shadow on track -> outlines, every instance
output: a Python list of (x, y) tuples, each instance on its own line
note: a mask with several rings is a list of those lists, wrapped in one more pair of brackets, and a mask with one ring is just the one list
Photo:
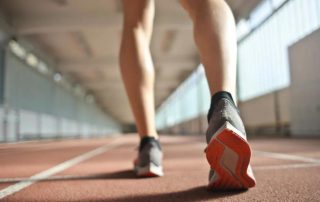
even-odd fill
[(135, 202), (150, 202), (148, 201), (157, 202), (162, 202), (179, 201), (188, 202), (207, 201), (217, 199), (221, 199), (229, 197), (236, 195), (241, 194), (247, 191), (248, 190), (237, 190), (227, 191), (223, 190), (219, 191), (208, 191), (205, 186), (200, 186), (191, 189), (175, 192), (173, 192), (157, 194), (141, 195), (129, 196), (114, 198), (102, 199), (104, 198), (94, 199), (90, 199), (90, 201), (103, 201), (108, 202), (106, 201), (119, 202), (128, 202), (126, 201)]
[(21, 182), (22, 181), (26, 182), (31, 181), (39, 181), (37, 182), (44, 181), (59, 181), (78, 180), (97, 180), (116, 179), (138, 179), (132, 170), (122, 170), (124, 171), (120, 171), (109, 173), (102, 173), (90, 175), (70, 175), (54, 176), (46, 178), (32, 178), (34, 179), (26, 178), (4, 178), (0, 179), (0, 184), (13, 183)]
[[(148, 201), (157, 202), (180, 201), (187, 202), (204, 201), (216, 199), (220, 199), (243, 193), (247, 190), (243, 190), (225, 191), (226, 190), (218, 191), (208, 191), (205, 186), (200, 186), (191, 189), (175, 192), (161, 193), (157, 194), (135, 195), (126, 196), (114, 198), (98, 198), (100, 197), (90, 199), (90, 201), (104, 201), (123, 202), (127, 201), (134, 202), (141, 202)], [(39, 181), (37, 182), (46, 181), (44, 182), (51, 181), (51, 182), (58, 181), (81, 180), (96, 180), (119, 179), (132, 179), (136, 180), (142, 178), (137, 178), (135, 174), (132, 170), (123, 170), (118, 172), (106, 173), (102, 173), (90, 175), (74, 175), (54, 176), (47, 178), (27, 179), (29, 178), (14, 178), (0, 179), (0, 184), (12, 183), (32, 181)]]

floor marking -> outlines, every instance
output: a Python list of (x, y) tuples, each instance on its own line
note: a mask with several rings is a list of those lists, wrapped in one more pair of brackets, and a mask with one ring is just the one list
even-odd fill
[(271, 165), (261, 166), (257, 166), (253, 167), (253, 169), (254, 171), (259, 170), (272, 170), (285, 169), (300, 168), (304, 168), (319, 167), (320, 165), (320, 163), (306, 163), (304, 164), (293, 164), (277, 165)]
[(258, 155), (261, 156), (269, 157), (279, 159), (290, 160), (297, 161), (301, 161), (307, 163), (316, 163), (316, 164), (320, 163), (320, 159), (318, 159), (306, 157), (295, 155), (281, 153), (271, 152), (260, 151), (254, 150), (254, 152), (253, 153)]
[(42, 179), (44, 179), (69, 168), (83, 161), (84, 161), (101, 154), (114, 148), (122, 144), (118, 141), (116, 140), (108, 144), (95, 149), (80, 155), (76, 157), (61, 163), (53, 167), (32, 176), (26, 180), (22, 181), (0, 190), (0, 199), (1, 199), (19, 191), (33, 184)]
[(31, 179), (26, 177), (22, 177), (4, 178), (0, 178), (0, 183), (16, 183), (22, 181), (52, 181), (67, 180), (71, 180), (90, 179), (101, 179), (101, 174), (94, 174), (90, 175), (57, 175), (48, 177), (36, 178)]

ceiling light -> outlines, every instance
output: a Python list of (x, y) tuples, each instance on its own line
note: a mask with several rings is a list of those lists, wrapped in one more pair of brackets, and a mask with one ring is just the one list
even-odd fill
[(38, 58), (34, 55), (30, 53), (28, 53), (26, 59), (27, 64), (33, 67), (37, 67), (38, 63)]
[(56, 82), (60, 82), (62, 79), (62, 75), (59, 73), (55, 73), (53, 77), (53, 80)]
[(13, 53), (18, 57), (22, 59), (25, 59), (26, 55), (26, 50), (17, 42), (13, 40), (12, 39), (9, 43), (9, 48), (11, 51)]
[(47, 66), (44, 62), (40, 61), (38, 64), (38, 66), (37, 66), (39, 71), (44, 74), (46, 74), (50, 71), (49, 70)]

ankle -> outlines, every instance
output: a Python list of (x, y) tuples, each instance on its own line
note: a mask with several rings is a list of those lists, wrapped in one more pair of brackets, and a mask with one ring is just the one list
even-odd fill
[(142, 139), (146, 137), (152, 137), (156, 139), (159, 139), (159, 137), (157, 133), (149, 133), (145, 134), (139, 134), (140, 139)]
[(235, 108), (236, 106), (236, 105), (231, 94), (232, 93), (230, 93), (226, 91), (218, 91), (220, 92), (216, 92), (213, 96), (212, 94), (210, 108), (208, 112), (207, 117), (208, 122), (210, 121), (212, 114), (217, 103), (222, 99), (227, 99)]
[(153, 142), (157, 143), (156, 144), (159, 148), (161, 151), (161, 148), (159, 140), (152, 136), (144, 136), (146, 137), (142, 137), (140, 140), (139, 149), (140, 152), (144, 147), (144, 146)]

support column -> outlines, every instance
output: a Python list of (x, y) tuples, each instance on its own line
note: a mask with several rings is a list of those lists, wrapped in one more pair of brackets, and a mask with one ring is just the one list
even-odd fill
[(3, 43), (2, 44), (0, 40), (0, 105), (1, 107), (4, 103), (4, 91), (5, 89), (4, 90), (5, 80), (5, 49), (6, 49)]
[(6, 51), (7, 41), (8, 38), (6, 34), (0, 30), (0, 108), (4, 109), (3, 110), (2, 116), (0, 120), (0, 127), (0, 135), (4, 135), (3, 136), (1, 139), (6, 142), (7, 140), (7, 112), (4, 108), (4, 104), (5, 98), (4, 99), (5, 93), (5, 55)]

